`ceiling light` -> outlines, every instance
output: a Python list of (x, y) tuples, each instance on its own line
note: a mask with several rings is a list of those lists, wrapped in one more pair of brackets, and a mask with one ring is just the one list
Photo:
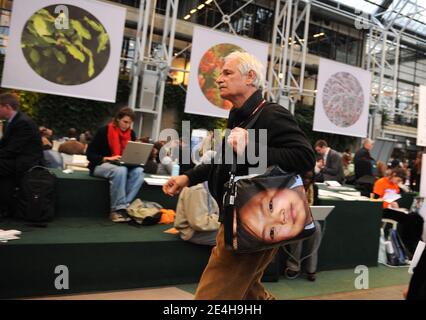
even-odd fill
[(315, 38), (320, 37), (326, 35), (322, 32), (320, 33), (314, 34), (313, 37)]
[(189, 14), (185, 16), (184, 19), (185, 20), (187, 20), (192, 16)]
[(201, 4), (196, 8), (199, 10), (203, 9), (205, 6), (205, 4)]
[(198, 9), (193, 9), (189, 12), (192, 14), (194, 14), (197, 10)]
[(204, 3), (208, 5), (209, 4), (214, 0), (208, 0)]

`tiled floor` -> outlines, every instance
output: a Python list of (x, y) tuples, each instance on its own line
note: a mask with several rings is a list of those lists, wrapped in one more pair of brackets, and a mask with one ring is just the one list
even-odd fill
[(299, 300), (403, 300), (403, 291), (406, 287), (405, 285), (399, 286), (394, 286), (388, 287), (354, 291), (325, 295), (320, 296), (308, 297)]
[(37, 298), (34, 300), (192, 300), (193, 296), (192, 294), (182, 290), (175, 287), (165, 287), (163, 288), (152, 288), (136, 290), (120, 291), (109, 292), (89, 294), (82, 294), (63, 296), (57, 296), (41, 298)]
[[(122, 291), (91, 294), (75, 295), (51, 297), (42, 298), (38, 298), (35, 300), (193, 300), (193, 295), (192, 294), (175, 287), (166, 287), (162, 288), (155, 288), (136, 290)], [(365, 290), (360, 290), (326, 295), (303, 298), (299, 300), (403, 300), (402, 292), (406, 286), (402, 285), (403, 286), (394, 286)]]

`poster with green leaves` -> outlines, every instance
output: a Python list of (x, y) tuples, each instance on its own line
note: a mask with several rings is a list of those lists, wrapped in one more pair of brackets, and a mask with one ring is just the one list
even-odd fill
[(2, 87), (13, 88), (104, 101), (115, 102), (118, 75), (126, 12), (122, 7), (94, 0), (68, 0), (59, 2), (54, 0), (35, 0), (29, 1), (15, 0), (13, 4), (9, 46), (7, 50), (3, 74)]

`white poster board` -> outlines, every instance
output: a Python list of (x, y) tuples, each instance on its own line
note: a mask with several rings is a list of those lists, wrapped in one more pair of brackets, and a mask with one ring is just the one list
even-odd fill
[(223, 57), (235, 50), (246, 51), (257, 57), (264, 67), (263, 74), (266, 75), (266, 71), (268, 52), (268, 44), (260, 41), (249, 39), (218, 31), (196, 26), (193, 32), (192, 46), (190, 63), (191, 67), (185, 106), (185, 112), (189, 113), (215, 117), (228, 118), (229, 110), (232, 106), (230, 102), (220, 98), (219, 91), (215, 81), (220, 76), (220, 70), (223, 65)]
[(416, 142), (417, 146), (426, 146), (426, 86), (420, 85), (419, 88), (419, 104), (418, 111), (417, 140)]
[(313, 130), (316, 131), (360, 137), (366, 137), (367, 133), (371, 83), (371, 72), (355, 67), (326, 59), (320, 58), (315, 109)]
[[(420, 196), (425, 198), (426, 200), (426, 154), (425, 152), (422, 156), (422, 164), (421, 173), (419, 194)], [(419, 213), (423, 218), (424, 219), (423, 234), (423, 241), (425, 241), (426, 243), (426, 201), (424, 201)]]
[(7, 48), (2, 81), (2, 87), (75, 97), (102, 101), (115, 102), (126, 13), (124, 8), (94, 0), (64, 0), (59, 2), (55, 0), (14, 0), (13, 5), (10, 32), (10, 40)]

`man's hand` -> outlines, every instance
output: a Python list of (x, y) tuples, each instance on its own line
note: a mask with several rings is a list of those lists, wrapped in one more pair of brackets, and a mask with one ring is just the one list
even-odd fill
[(228, 137), (227, 141), (228, 143), (238, 155), (240, 155), (244, 153), (246, 148), (248, 144), (248, 132), (247, 130), (242, 128), (237, 127), (233, 129), (232, 129), (230, 134)]
[(163, 191), (166, 195), (173, 196), (179, 193), (184, 187), (188, 186), (189, 182), (189, 180), (188, 176), (184, 175), (178, 175), (180, 176), (175, 176), (170, 178), (163, 186)]
[(409, 288), (407, 286), (405, 289), (404, 287), (402, 294), (404, 299), (406, 300), (408, 295)]
[(315, 170), (315, 174), (319, 174), (325, 166), (324, 167), (324, 162), (323, 160), (319, 160), (315, 162), (317, 163), (316, 164), (314, 170)]

